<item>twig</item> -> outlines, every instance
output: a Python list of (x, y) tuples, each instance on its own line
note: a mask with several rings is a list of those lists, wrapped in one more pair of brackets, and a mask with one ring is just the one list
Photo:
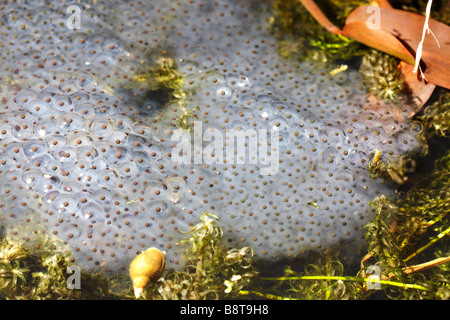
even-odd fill
[(440, 45), (436, 37), (429, 27), (429, 21), (432, 3), (432, 0), (429, 0), (427, 4), (426, 11), (426, 16), (423, 29), (422, 38), (418, 46), (416, 53), (415, 61), (415, 65), (412, 73), (416, 73), (418, 69), (419, 70), (421, 74), (423, 79), (428, 82), (424, 75), (420, 66), (420, 61), (422, 56), (423, 44), (425, 39), (426, 33), (431, 33), (435, 39), (440, 49)]
[(443, 258), (438, 258), (428, 262), (412, 266), (408, 267), (404, 269), (403, 270), (404, 273), (408, 274), (420, 271), (445, 263), (450, 262), (450, 257), (441, 257)]

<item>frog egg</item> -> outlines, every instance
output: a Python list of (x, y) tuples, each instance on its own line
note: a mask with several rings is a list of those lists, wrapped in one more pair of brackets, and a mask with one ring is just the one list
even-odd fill
[(108, 142), (113, 146), (126, 145), (127, 137), (126, 133), (121, 131), (113, 131), (108, 137), (106, 140), (106, 142)]
[(142, 170), (148, 169), (152, 167), (152, 163), (153, 163), (150, 157), (147, 152), (139, 151), (132, 151), (130, 155), (130, 159)]
[(39, 140), (32, 140), (23, 144), (23, 152), (25, 156), (26, 157), (32, 159), (37, 157), (43, 154), (47, 151), (47, 145), (45, 141)]
[(30, 90), (24, 89), (25, 90), (20, 90), (19, 92), (15, 94), (15, 102), (19, 105), (21, 105), (29, 101), (36, 99), (36, 93)]
[(68, 145), (72, 147), (76, 147), (78, 151), (80, 147), (85, 146), (91, 146), (93, 143), (93, 139), (90, 134), (91, 133), (85, 132), (77, 132), (77, 131), (72, 134), (68, 135), (68, 137), (67, 141)]
[(76, 170), (76, 164), (72, 162), (63, 162), (61, 168), (60, 172), (60, 176), (64, 179), (77, 179)]
[(98, 67), (113, 67), (115, 64), (116, 66), (116, 61), (112, 55), (110, 53), (106, 52), (102, 52), (98, 54), (97, 54), (93, 60), (92, 62), (93, 66)]
[(62, 181), (61, 188), (62, 192), (64, 192), (68, 194), (72, 194), (77, 195), (77, 199), (78, 199), (78, 195), (81, 193), (82, 189), (82, 188), (79, 183), (75, 180), (71, 179), (65, 179)]
[(67, 139), (65, 136), (58, 134), (55, 134), (46, 136), (45, 137), (44, 141), (45, 140), (47, 144), (49, 152), (51, 153), (66, 145), (67, 145)]
[(198, 67), (198, 63), (195, 61), (188, 59), (180, 59), (179, 65), (179, 69), (180, 73), (182, 73), (186, 75), (191, 74), (197, 74), (199, 70)]
[(117, 116), (112, 119), (114, 126), (116, 130), (125, 131), (130, 131), (133, 125), (133, 123), (131, 119), (129, 117), (125, 116)]
[(183, 90), (187, 91), (185, 92), (193, 91), (199, 87), (201, 83), (200, 76), (200, 74), (188, 74), (183, 77), (184, 81), (183, 82)]
[(165, 182), (169, 199), (174, 203), (179, 203), (181, 200), (185, 191), (186, 191), (186, 182), (184, 179), (177, 177), (171, 177), (173, 178), (168, 178)]
[[(96, 84), (98, 79), (95, 76), (88, 72), (82, 72), (84, 71), (77, 73), (73, 76), (75, 80), (75, 84), (81, 89), (82, 88), (88, 88), (95, 85)], [(78, 112), (76, 110), (80, 108), (75, 105), (73, 111)]]
[(87, 102), (83, 102), (85, 103), (79, 103), (75, 104), (73, 108), (73, 112), (85, 117), (93, 117), (94, 115), (94, 111), (95, 105), (91, 103)]
[(111, 36), (111, 37), (104, 38), (103, 37), (101, 46), (102, 44), (103, 51), (109, 52), (109, 53), (114, 55), (125, 51), (125, 47), (124, 44), (119, 38)]
[(147, 143), (147, 139), (142, 136), (134, 134), (129, 134), (127, 138), (127, 145), (133, 150), (139, 150), (143, 149), (146, 145)]
[(116, 115), (117, 111), (115, 107), (110, 105), (99, 105), (94, 107), (94, 116), (99, 117), (105, 117), (103, 118), (110, 117)]
[(107, 142), (103, 142), (97, 142), (95, 145), (98, 152), (101, 157), (106, 161), (106, 157), (110, 152), (112, 150), (112, 146)]
[(54, 119), (42, 118), (35, 124), (34, 128), (34, 132), (37, 136), (38, 137), (42, 139), (46, 139), (49, 135), (53, 135), (54, 134), (58, 131), (58, 127)]
[(169, 211), (167, 202), (161, 200), (157, 200), (155, 201), (147, 201), (145, 206), (146, 210), (145, 211), (151, 216), (155, 216), (160, 217), (165, 216), (167, 215)]
[(28, 189), (33, 188), (39, 181), (42, 177), (43, 173), (41, 170), (37, 169), (27, 169), (29, 170), (25, 170), (21, 175), (21, 178), (24, 183), (25, 187), (26, 185)]
[(29, 100), (23, 105), (23, 109), (30, 112), (32, 114), (37, 116), (41, 116), (47, 114), (47, 113), (50, 109), (48, 104), (43, 101), (37, 100)]
[(72, 163), (75, 161), (77, 152), (75, 148), (67, 146), (62, 146), (64, 147), (56, 148), (52, 153), (53, 157), (57, 160), (63, 163), (71, 162)]
[(56, 122), (58, 125), (60, 130), (67, 133), (67, 132), (71, 132), (82, 129), (83, 124), (83, 120), (81, 116), (79, 114), (75, 113), (64, 113), (57, 117)]
[(97, 189), (92, 192), (92, 199), (99, 204), (105, 206), (110, 204), (114, 194), (111, 190), (104, 188), (99, 188), (101, 189)]
[(118, 184), (119, 178), (118, 174), (113, 170), (109, 169), (105, 169), (107, 170), (101, 170), (98, 174), (98, 176), (99, 186), (108, 188), (112, 188), (116, 186)]
[(13, 183), (9, 182), (2, 182), (2, 184), (0, 184), (0, 199), (7, 199), (13, 197), (15, 193), (14, 190), (15, 186)]
[(164, 158), (164, 151), (162, 146), (157, 144), (151, 144), (146, 150), (147, 152), (154, 161), (156, 161)]
[(34, 138), (34, 125), (28, 121), (19, 121), (12, 127), (12, 131), (13, 135), (16, 139), (24, 141), (25, 140), (29, 139)]
[(110, 148), (108, 152), (105, 157), (105, 160), (110, 164), (116, 164), (121, 163), (129, 159), (130, 153), (128, 149), (126, 147), (116, 146), (117, 147)]
[(167, 198), (167, 194), (166, 189), (167, 191), (167, 186), (164, 184), (159, 182), (155, 182), (151, 184), (147, 184), (144, 188), (144, 194), (146, 199), (153, 200), (158, 200)]
[(95, 120), (91, 123), (90, 128), (91, 133), (95, 136), (100, 137), (103, 139), (107, 139), (108, 137), (113, 131), (114, 130), (112, 122), (107, 120), (101, 119), (97, 120)]
[(92, 223), (104, 221), (105, 217), (105, 212), (103, 208), (100, 204), (93, 202), (88, 202), (86, 203), (81, 205), (81, 216), (83, 219)]
[(54, 160), (50, 160), (46, 165), (45, 167), (47, 171), (48, 174), (53, 175), (59, 175), (61, 172), (62, 168), (62, 164), (60, 161)]
[(5, 143), (9, 141), (12, 139), (12, 133), (11, 126), (7, 123), (0, 123), (0, 141), (4, 143)]
[(63, 192), (59, 193), (55, 200), (53, 201), (53, 205), (57, 211), (57, 212), (62, 213), (68, 214), (75, 213), (77, 210), (79, 206), (79, 202), (77, 194), (61, 193)]
[(91, 163), (97, 159), (99, 155), (97, 149), (94, 147), (89, 145), (86, 145), (76, 148), (77, 152), (77, 158), (79, 161), (83, 161), (93, 164)]
[(216, 91), (216, 98), (220, 100), (226, 100), (232, 97), (233, 92), (229, 87), (225, 85), (220, 85), (222, 86), (217, 87), (215, 93)]
[(8, 170), (14, 166), (15, 162), (13, 158), (7, 154), (3, 152), (1, 152), (0, 155), (0, 173), (8, 171)]
[(44, 194), (53, 191), (58, 191), (61, 184), (61, 179), (56, 176), (52, 176), (47, 174), (43, 174), (39, 180), (37, 182), (36, 187), (37, 187), (39, 191), (43, 192)]
[(65, 95), (57, 94), (52, 97), (51, 98), (51, 109), (63, 112), (71, 112), (72, 108), (72, 101), (70, 97)]
[(121, 163), (116, 167), (116, 169), (118, 174), (122, 177), (126, 177), (128, 178), (134, 176), (138, 174), (139, 170), (138, 166), (133, 162), (131, 161), (125, 161)]
[(48, 192), (41, 197), (42, 199), (42, 203), (46, 209), (52, 212), (53, 209), (54, 211), (54, 207), (53, 205), (59, 194), (59, 191), (54, 190), (49, 192)]
[(410, 146), (419, 146), (421, 142), (418, 142), (416, 137), (416, 133), (407, 131), (406, 130), (402, 130), (395, 134), (394, 139), (396, 139), (396, 145), (399, 152), (404, 153), (411, 149), (412, 147)]

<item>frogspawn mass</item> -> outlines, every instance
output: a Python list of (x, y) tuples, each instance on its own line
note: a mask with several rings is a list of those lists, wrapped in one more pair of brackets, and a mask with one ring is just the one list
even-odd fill
[[(80, 29), (68, 28), (65, 1), (37, 1), (9, 2), (1, 4), (0, 61), (0, 182), (1, 225), (8, 236), (32, 243), (43, 237), (59, 238), (73, 254), (74, 262), (86, 270), (122, 271), (138, 253), (152, 246), (165, 251), (167, 266), (175, 268), (183, 264), (183, 252), (177, 244), (205, 210), (219, 216), (226, 243), (231, 247), (251, 246), (259, 261), (274, 262), (339, 243), (359, 244), (364, 240), (363, 226), (375, 216), (368, 203), (379, 195), (393, 195), (394, 188), (379, 179), (370, 179), (366, 167), (377, 149), (386, 157), (400, 156), (421, 148), (416, 136), (422, 129), (394, 105), (369, 103), (358, 72), (350, 69), (332, 77), (328, 72), (336, 66), (320, 67), (314, 63), (283, 60), (277, 53), (277, 43), (267, 28), (271, 13), (270, 4), (251, 1), (96, 1), (80, 5)], [(137, 74), (171, 58), (182, 78), (182, 99), (170, 99), (170, 90), (150, 90), (136, 84)], [(187, 161), (180, 145), (182, 138), (186, 146), (200, 140), (202, 156), (212, 160), (195, 163), (196, 152), (190, 154), (191, 162)], [(250, 161), (252, 151), (258, 160), (265, 156), (262, 150), (269, 156), (277, 153), (276, 171), (263, 173), (261, 161)], [(227, 130), (245, 134), (238, 147), (245, 147), (244, 161), (239, 161), (235, 138), (227, 137)], [(276, 134), (277, 139), (253, 139), (250, 130)], [(223, 140), (201, 139), (209, 132), (222, 133)], [(195, 120), (201, 122), (201, 133), (192, 131)], [(189, 124), (179, 128), (180, 118)], [(214, 161), (221, 152), (223, 161)]]

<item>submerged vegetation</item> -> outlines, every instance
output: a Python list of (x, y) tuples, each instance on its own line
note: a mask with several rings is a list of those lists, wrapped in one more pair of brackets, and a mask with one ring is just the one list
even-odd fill
[(444, 137), (448, 137), (450, 130), (450, 91), (446, 91), (439, 95), (438, 100), (433, 103), (424, 110), (423, 114), (419, 117), (421, 121), (424, 125), (427, 133), (429, 137), (435, 136)]
[(404, 91), (404, 84), (400, 76), (400, 72), (398, 68), (399, 59), (396, 58), (375, 50), (371, 50), (363, 56), (360, 68), (360, 72), (364, 75), (365, 79), (368, 83), (371, 92), (380, 99), (387, 100), (396, 100), (397, 95)]
[[(273, 2), (274, 10), (273, 17), (270, 22), (271, 31), (277, 39), (279, 44), (279, 52), (282, 57), (304, 61), (311, 60), (330, 63), (340, 60), (347, 60), (356, 56), (363, 55), (368, 49), (356, 41), (339, 35), (335, 35), (327, 31), (319, 24), (314, 19), (304, 7), (297, 0), (276, 0)], [(330, 1), (326, 10), (334, 13), (337, 25), (343, 25), (346, 16), (355, 8), (366, 3), (364, 1)]]
[[(88, 299), (113, 297), (108, 292), (108, 282), (97, 275), (93, 274), (86, 274), (77, 268), (73, 268), (70, 260), (71, 254), (58, 249), (58, 243), (47, 239), (42, 241), (39, 245), (39, 250), (34, 250), (25, 246), (18, 242), (5, 238), (0, 238), (0, 299)], [(83, 290), (78, 286), (82, 283)]]
[(326, 254), (307, 263), (302, 273), (286, 267), (283, 277), (262, 278), (275, 284), (269, 294), (259, 291), (251, 292), (257, 296), (281, 299), (366, 299), (371, 297), (395, 299), (442, 299), (446, 300), (450, 298), (450, 249), (448, 239), (450, 228), (449, 220), (450, 206), (450, 151), (445, 156), (436, 161), (435, 172), (427, 179), (418, 184), (399, 197), (398, 201), (392, 202), (383, 196), (378, 197), (370, 204), (378, 210), (375, 219), (365, 226), (368, 254), (361, 259), (360, 270), (353, 275), (350, 275), (335, 253)]
[(258, 273), (252, 264), (253, 253), (251, 248), (245, 247), (241, 249), (227, 249), (221, 241), (223, 232), (216, 222), (220, 219), (211, 213), (204, 212), (201, 216), (201, 221), (188, 232), (189, 237), (181, 243), (187, 246), (186, 255), (186, 266), (184, 271), (168, 271), (156, 282), (148, 286), (144, 294), (144, 298), (169, 300), (180, 299), (191, 299), (195, 300), (214, 299), (237, 296), (240, 290), (253, 280)]

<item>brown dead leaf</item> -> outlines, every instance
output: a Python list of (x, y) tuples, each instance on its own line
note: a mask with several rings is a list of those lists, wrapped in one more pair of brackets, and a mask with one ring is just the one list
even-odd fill
[[(423, 27), (425, 20), (424, 16), (402, 10), (398, 10), (387, 7), (379, 7), (380, 13), (380, 30), (384, 32), (375, 32), (367, 27), (366, 23), (372, 14), (372, 10), (368, 10), (369, 6), (363, 6), (356, 9), (347, 17), (346, 24), (343, 29), (343, 35), (354, 39), (367, 45), (397, 57), (410, 64), (414, 65), (414, 60), (410, 59), (415, 56), (415, 52), (421, 40)], [(431, 34), (427, 34), (423, 45), (422, 60), (422, 69), (426, 78), (430, 83), (450, 89), (450, 27), (433, 19), (429, 19), (429, 26), (436, 38)], [(392, 36), (396, 38), (402, 44), (403, 50), (392, 40)], [(358, 26), (361, 30), (356, 30)], [(387, 37), (387, 32), (391, 35)], [(409, 54), (404, 53), (408, 50)]]
[(403, 61), (399, 65), (400, 73), (403, 80), (406, 85), (411, 97), (412, 101), (414, 105), (411, 108), (411, 113), (409, 116), (409, 118), (413, 117), (423, 106), (428, 100), (432, 94), (436, 86), (431, 83), (426, 83), (422, 80), (418, 78), (418, 73), (413, 73), (413, 66)]
[(407, 50), (400, 40), (389, 32), (383, 29), (371, 29), (367, 28), (366, 21), (354, 20), (345, 24), (342, 34), (347, 37), (352, 38), (366, 45), (401, 59), (402, 60), (414, 65), (415, 59), (411, 52)]
[[(387, 0), (377, 0), (378, 5), (380, 22), (378, 29), (371, 29), (367, 22), (373, 19), (374, 12), (369, 5), (359, 7), (350, 13), (342, 30), (333, 25), (323, 13), (313, 0), (299, 0), (321, 25), (330, 32), (346, 36), (376, 49), (397, 57), (411, 65), (415, 65), (415, 52), (421, 40), (425, 20), (425, 16), (401, 10), (393, 9)], [(427, 33), (423, 47), (421, 68), (426, 78), (430, 83), (450, 89), (450, 27), (433, 19), (429, 19), (429, 26), (434, 35)]]

